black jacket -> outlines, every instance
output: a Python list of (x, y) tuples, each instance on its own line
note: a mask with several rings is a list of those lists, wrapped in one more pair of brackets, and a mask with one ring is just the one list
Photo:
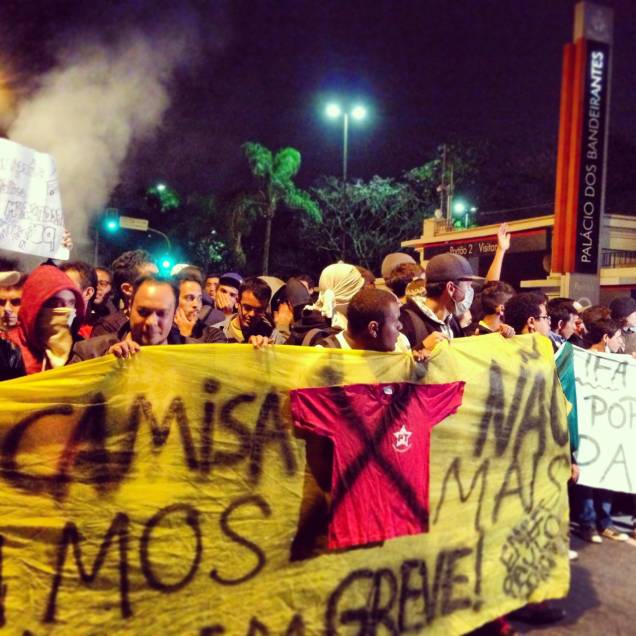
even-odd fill
[(117, 311), (97, 319), (94, 325), (91, 335), (95, 337), (119, 332), (124, 325), (128, 325), (129, 319), (123, 311)]
[[(424, 339), (434, 332), (443, 332), (440, 324), (432, 319), (420, 309), (410, 298), (400, 309), (400, 321), (402, 324), (402, 331), (407, 337), (413, 349), (420, 348)], [(451, 315), (448, 320), (448, 325), (452, 332), (454, 337), (462, 337), (465, 335), (456, 317)]]
[[(75, 344), (72, 350), (67, 364), (72, 364), (83, 361), (100, 357), (106, 355), (111, 346), (125, 339), (129, 331), (129, 324), (127, 321), (117, 332), (107, 333), (101, 336), (93, 337)], [(182, 344), (195, 343), (200, 342), (183, 337), (176, 331), (172, 330), (168, 338), (167, 344)]]
[(10, 341), (4, 339), (0, 339), (0, 381), (8, 380), (23, 376), (26, 374), (24, 365), (21, 353), (18, 347), (14, 346)]
[(339, 332), (339, 328), (332, 327), (330, 320), (326, 319), (319, 311), (303, 311), (300, 320), (295, 321), (291, 326), (290, 335), (286, 343), (290, 345), (307, 346), (315, 346), (319, 341)]

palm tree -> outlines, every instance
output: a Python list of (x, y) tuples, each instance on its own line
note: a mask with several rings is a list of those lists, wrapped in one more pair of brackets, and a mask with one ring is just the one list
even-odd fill
[(303, 211), (314, 221), (321, 222), (322, 216), (319, 208), (308, 193), (296, 187), (293, 180), (300, 168), (302, 155), (295, 149), (290, 147), (282, 148), (274, 156), (270, 150), (258, 143), (248, 142), (241, 146), (249, 163), (251, 172), (257, 182), (256, 190), (245, 195), (241, 207), (245, 210), (254, 210), (266, 220), (261, 273), (268, 274), (272, 221), (280, 203), (290, 209)]

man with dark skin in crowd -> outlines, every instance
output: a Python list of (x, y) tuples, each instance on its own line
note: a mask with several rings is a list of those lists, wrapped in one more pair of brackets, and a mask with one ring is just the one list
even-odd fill
[(334, 339), (333, 348), (356, 349), (383, 352), (394, 352), (401, 328), (400, 317), (400, 304), (396, 296), (392, 293), (381, 289), (368, 287), (362, 289), (352, 298), (347, 309), (347, 328), (323, 341), (323, 346), (329, 346), (328, 339)]

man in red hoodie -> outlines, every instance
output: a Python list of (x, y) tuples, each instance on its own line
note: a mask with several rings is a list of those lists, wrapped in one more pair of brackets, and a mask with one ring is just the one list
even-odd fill
[(81, 324), (84, 318), (85, 309), (84, 300), (81, 292), (67, 275), (53, 265), (41, 265), (28, 276), (23, 288), (19, 327), (12, 339), (20, 348), (27, 375), (62, 366), (67, 362), (73, 343), (77, 336), (77, 326)]

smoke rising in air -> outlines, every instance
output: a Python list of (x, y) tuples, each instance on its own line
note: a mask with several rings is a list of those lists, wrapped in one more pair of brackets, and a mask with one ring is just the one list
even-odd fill
[(175, 39), (174, 34), (159, 38), (137, 32), (125, 34), (116, 44), (91, 43), (72, 48), (59, 56), (57, 65), (40, 79), (37, 90), (18, 107), (17, 115), (9, 130), (9, 137), (15, 141), (53, 155), (57, 165), (65, 221), (73, 236), (78, 256), (86, 258), (90, 253), (87, 233), (91, 217), (103, 209), (120, 178), (120, 168), (132, 144), (150, 135), (157, 129), (170, 102), (168, 89), (173, 73), (181, 63), (188, 59), (191, 50), (185, 37)]

